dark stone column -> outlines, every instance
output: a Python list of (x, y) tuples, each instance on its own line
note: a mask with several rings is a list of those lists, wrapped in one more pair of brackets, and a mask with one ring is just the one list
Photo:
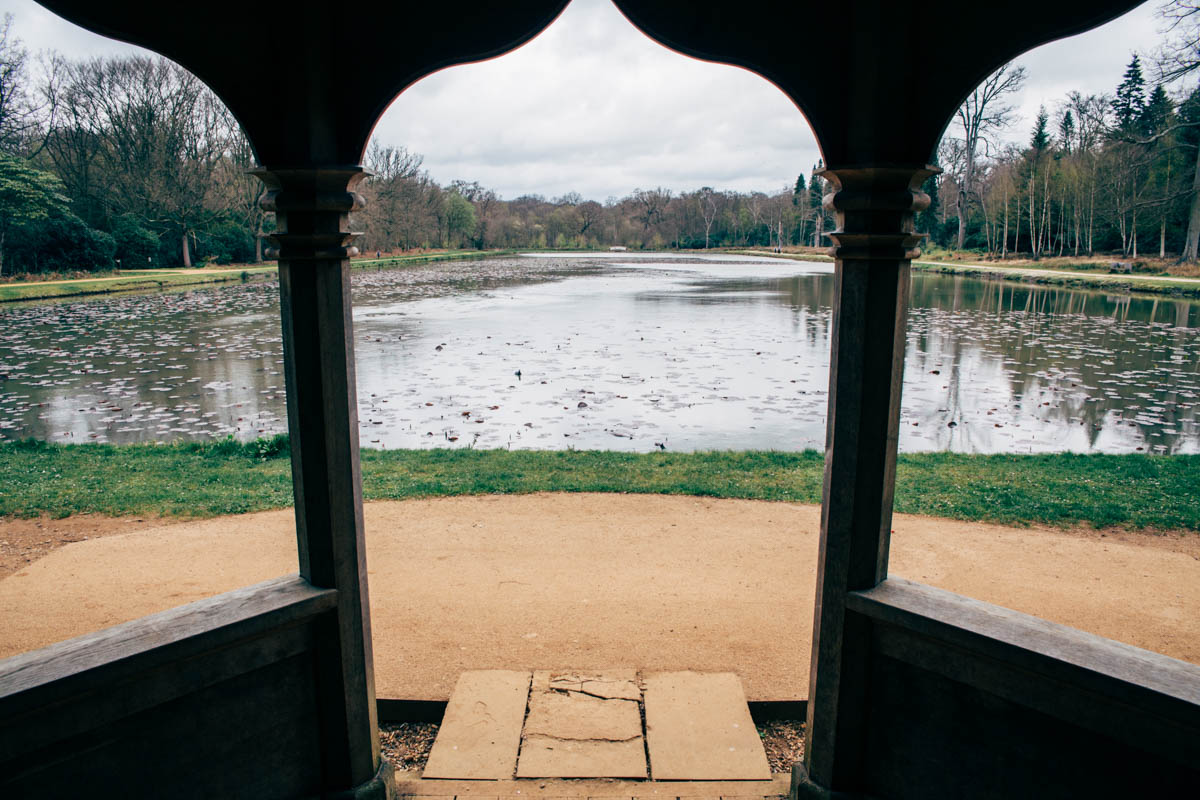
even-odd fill
[(846, 593), (873, 587), (886, 578), (892, 511), (910, 269), (922, 237), (914, 234), (914, 212), (927, 207), (930, 199), (917, 188), (936, 170), (922, 166), (828, 169), (823, 174), (835, 187), (823, 202), (838, 215), (839, 228), (831, 235), (836, 259), (832, 349), (823, 498), (804, 765), (797, 765), (793, 784), (803, 797), (807, 789), (820, 793), (854, 791), (865, 724), (867, 677), (860, 672), (869, 632), (846, 623)]
[(269, 188), (263, 206), (277, 214), (277, 230), (271, 237), (278, 249), (285, 369), (300, 573), (310, 584), (338, 591), (337, 612), (320, 633), (315, 663), (319, 706), (325, 795), (361, 798), (385, 797), (393, 785), (379, 752), (363, 524), (349, 262), (356, 249), (347, 245), (351, 238), (348, 214), (365, 206), (363, 198), (352, 190), (366, 174), (359, 166), (334, 168), (264, 169), (256, 173)]

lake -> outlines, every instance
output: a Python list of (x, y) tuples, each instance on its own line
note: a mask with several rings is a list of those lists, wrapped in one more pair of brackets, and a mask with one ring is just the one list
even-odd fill
[[(389, 448), (448, 447), (653, 450), (822, 448), (827, 400), (833, 265), (750, 257), (620, 253), (523, 256), (353, 272), (361, 444)], [(914, 272), (899, 449), (971, 452), (1200, 452), (1200, 306), (1193, 301), (1136, 297)], [(287, 430), (276, 283), (254, 283), (189, 291), (0, 306), (0, 438), (33, 437), (55, 442), (139, 442), (261, 437)]]

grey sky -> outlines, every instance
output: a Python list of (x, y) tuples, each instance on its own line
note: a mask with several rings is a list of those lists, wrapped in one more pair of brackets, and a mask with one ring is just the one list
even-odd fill
[[(573, 190), (598, 201), (656, 185), (686, 191), (707, 185), (722, 189), (774, 191), (791, 184), (817, 160), (818, 152), (807, 122), (784, 95), (770, 83), (743, 70), (696, 61), (664, 49), (635, 30), (607, 0), (575, 0), (556, 23), (524, 48), (493, 61), (448, 69), (423, 80), (398, 97), (374, 132), (384, 144), (403, 145), (425, 156), (425, 168), (442, 184), (455, 179), (476, 180), (508, 198), (533, 193), (554, 197)], [(1071, 89), (1094, 94), (1114, 89), (1133, 51), (1154, 51), (1161, 23), (1155, 17), (1157, 2), (1149, 2), (1100, 29), (1039, 48), (1020, 59), (1030, 76), (1018, 104), (1021, 117), (1010, 136), (1023, 141), (1040, 104), (1052, 108)], [(31, 50), (54, 49), (74, 57), (135, 50), (68, 24), (29, 0), (0, 0), (0, 13), (13, 13), (16, 33)]]

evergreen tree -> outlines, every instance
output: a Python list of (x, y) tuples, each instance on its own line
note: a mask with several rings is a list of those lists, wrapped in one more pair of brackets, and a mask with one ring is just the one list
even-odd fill
[(4, 269), (4, 257), (7, 247), (9, 235), (15, 228), (48, 218), (53, 214), (61, 214), (66, 211), (68, 204), (62, 183), (56, 175), (35, 168), (23, 159), (7, 155), (0, 154), (0, 276)]
[(1075, 134), (1075, 122), (1073, 112), (1069, 108), (1063, 115), (1059, 123), (1058, 138), (1059, 147), (1063, 152), (1068, 154), (1072, 151)]
[(809, 201), (815, 223), (813, 246), (820, 247), (826, 244), (823, 235), (826, 219), (826, 213), (823, 206), (823, 199), (825, 192), (825, 180), (817, 174), (823, 168), (823, 164), (820, 160), (813, 168), (809, 183)]
[(1123, 129), (1133, 126), (1141, 116), (1146, 105), (1145, 96), (1145, 81), (1143, 76), (1139, 57), (1135, 54), (1127, 67), (1122, 80), (1116, 91), (1116, 95), (1111, 106), (1118, 127)]
[(1174, 110), (1174, 104), (1160, 83), (1155, 88), (1143, 109), (1137, 121), (1138, 126), (1145, 135), (1150, 136), (1160, 132), (1165, 129)]
[(1194, 262), (1200, 259), (1200, 190), (1200, 166), (1196, 163), (1200, 155), (1200, 87), (1196, 87), (1181, 105), (1178, 112), (1180, 119), (1185, 125), (1176, 135), (1176, 140), (1181, 146), (1193, 175), (1192, 182), (1193, 193), (1188, 204), (1185, 239), (1180, 258), (1180, 262)]
[(1036, 120), (1030, 144), (1036, 155), (1039, 155), (1047, 149), (1050, 143), (1050, 136), (1047, 129), (1048, 121), (1048, 115), (1043, 105), (1039, 110)]
[(1200, 146), (1200, 86), (1197, 86), (1179, 106), (1178, 113), (1180, 121), (1185, 124), (1177, 134), (1177, 141), (1186, 148), (1193, 149)]

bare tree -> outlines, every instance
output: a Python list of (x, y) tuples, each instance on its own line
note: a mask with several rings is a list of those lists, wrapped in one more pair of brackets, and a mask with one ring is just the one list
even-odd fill
[(37, 110), (31, 101), (29, 89), (28, 52), (12, 30), (13, 14), (5, 14), (0, 26), (0, 151), (16, 154), (22, 150), (34, 133), (37, 125)]
[(1171, 83), (1196, 71), (1200, 66), (1200, 4), (1178, 0), (1167, 0), (1159, 6), (1159, 14), (1166, 23), (1166, 37), (1155, 59), (1159, 74), (1159, 82)]
[(223, 171), (224, 192), (230, 199), (231, 210), (240, 218), (254, 240), (255, 252), (254, 257), (255, 263), (263, 262), (263, 242), (265, 223), (269, 214), (261, 207), (261, 202), (266, 193), (265, 184), (249, 172), (257, 164), (251, 144), (231, 115), (227, 115), (225, 123), (230, 144), (226, 167)]
[(662, 221), (666, 208), (671, 198), (671, 191), (660, 187), (652, 190), (635, 189), (631, 197), (636, 209), (635, 218), (642, 223), (644, 230), (648, 230)]
[(1068, 95), (1064, 111), (1071, 113), (1074, 123), (1070, 157), (1076, 166), (1075, 197), (1074, 201), (1076, 225), (1075, 254), (1078, 255), (1081, 242), (1089, 255), (1094, 251), (1094, 240), (1098, 183), (1099, 148), (1105, 137), (1107, 129), (1107, 110), (1110, 106), (1110, 98), (1104, 95), (1084, 95), (1077, 91), (1072, 91)]
[(366, 166), (371, 175), (362, 189), (369, 199), (364, 213), (373, 248), (390, 250), (398, 244), (406, 250), (419, 235), (418, 228), (425, 228), (421, 223), (429, 221), (421, 168), (424, 158), (402, 147), (384, 146), (374, 139), (367, 150)]
[(104, 213), (131, 213), (144, 222), (178, 236), (183, 266), (192, 266), (191, 238), (230, 207), (230, 197), (219, 189), (218, 171), (228, 166), (232, 119), (220, 100), (192, 74), (165, 59), (133, 56), (58, 63), (52, 87), (46, 92), (58, 102), (57, 119), (46, 135), (55, 164), (75, 172), (77, 184), (100, 198)]
[(587, 234), (588, 230), (598, 225), (603, 215), (603, 207), (598, 203), (594, 201), (584, 201), (578, 205), (579, 220), (580, 222), (579, 235), (584, 236)]
[(702, 187), (697, 193), (697, 202), (705, 227), (705, 249), (709, 249), (711, 230), (717, 214), (717, 207), (714, 197), (714, 190), (710, 187)]
[(488, 189), (476, 182), (467, 182), (460, 180), (452, 181), (451, 188), (474, 205), (476, 216), (476, 231), (474, 244), (477, 249), (482, 249), (486, 246), (489, 226), (494, 208), (499, 203), (499, 197), (494, 190)]
[(983, 155), (988, 155), (996, 147), (995, 134), (1012, 123), (1014, 108), (1004, 102), (1004, 98), (1020, 89), (1026, 77), (1025, 68), (1008, 63), (986, 79), (966, 100), (956, 113), (955, 121), (962, 131), (962, 137), (958, 141), (959, 146), (953, 149), (958, 189), (957, 209), (959, 222), (957, 246), (960, 250), (964, 245), (969, 201), (979, 195), (976, 172), (980, 146), (984, 149)]
[[(1160, 16), (1167, 22), (1167, 38), (1156, 58), (1160, 82), (1170, 83), (1195, 73), (1200, 67), (1200, 4), (1173, 0), (1168, 0), (1159, 7)], [(1194, 262), (1200, 259), (1200, 147), (1197, 147), (1194, 159), (1191, 182), (1191, 198), (1184, 246), (1180, 258), (1180, 262)]]

